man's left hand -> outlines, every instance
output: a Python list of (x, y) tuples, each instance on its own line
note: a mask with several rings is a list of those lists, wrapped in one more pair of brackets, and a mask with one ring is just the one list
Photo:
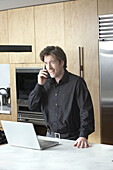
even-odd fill
[(84, 148), (91, 147), (91, 145), (90, 145), (85, 137), (79, 137), (75, 142), (74, 146), (77, 146), (77, 148)]

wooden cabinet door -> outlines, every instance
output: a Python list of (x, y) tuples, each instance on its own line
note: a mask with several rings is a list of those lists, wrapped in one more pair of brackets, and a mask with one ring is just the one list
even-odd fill
[(98, 15), (107, 14), (113, 14), (113, 0), (98, 0)]
[[(8, 20), (7, 16), (8, 18), (7, 13), (9, 12), (5, 11), (1, 11), (3, 12), (0, 12), (0, 24), (1, 22), (0, 27), (0, 45), (7, 45), (8, 43)], [(0, 52), (0, 64), (9, 64), (9, 58), (8, 53)]]
[(98, 143), (100, 143), (100, 116), (99, 95), (99, 79), (98, 58), (98, 27), (97, 6), (97, 1), (95, 0), (75, 0), (77, 1), (65, 3), (65, 48), (67, 53), (68, 59), (68, 70), (75, 73), (75, 74), (79, 74), (79, 46), (84, 48), (83, 49), (83, 60), (84, 78), (87, 84), (89, 91), (90, 91), (93, 102), (95, 115), (95, 132), (89, 137), (90, 141)]
[(32, 45), (32, 52), (14, 53), (11, 53), (9, 54), (10, 58), (10, 63), (35, 63), (35, 55), (34, 34), (34, 12), (33, 7), (29, 7), (27, 8), (23, 8), (11, 10), (8, 11), (8, 15), (9, 31), (9, 44), (12, 45)]
[(36, 63), (37, 63), (41, 62), (39, 56), (40, 51), (44, 48), (49, 45), (53, 45), (57, 46), (57, 45), (63, 48), (64, 48), (64, 14), (63, 9), (64, 11), (64, 7), (63, 3), (58, 3), (56, 4), (52, 4), (39, 6), (35, 7), (35, 28), (36, 46)]
[(77, 1), (74, 1), (70, 2), (66, 2), (65, 5), (64, 11), (65, 19), (64, 24), (65, 22), (65, 28), (64, 32), (65, 38), (65, 50), (67, 57), (67, 67), (68, 71), (70, 71), (76, 74), (79, 74), (79, 58), (78, 53), (79, 41), (79, 37), (80, 39), (79, 35), (81, 31), (78, 29), (80, 29), (79, 24), (80, 26), (79, 22), (79, 18), (78, 11), (79, 13), (78, 9), (79, 11), (78, 3)]
[(84, 35), (83, 41), (84, 57), (84, 78), (87, 84), (90, 91), (93, 102), (94, 107), (95, 121), (95, 133), (92, 134), (89, 138), (91, 142), (100, 143), (101, 139), (100, 128), (100, 108), (99, 89), (99, 68), (98, 49), (98, 26), (97, 7), (97, 1), (95, 0), (80, 0), (79, 3), (81, 11), (82, 17), (82, 24)]

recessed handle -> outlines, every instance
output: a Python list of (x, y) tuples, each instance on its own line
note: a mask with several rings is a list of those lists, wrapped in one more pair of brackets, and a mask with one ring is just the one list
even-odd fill
[(79, 47), (79, 76), (82, 77), (83, 77), (83, 47)]

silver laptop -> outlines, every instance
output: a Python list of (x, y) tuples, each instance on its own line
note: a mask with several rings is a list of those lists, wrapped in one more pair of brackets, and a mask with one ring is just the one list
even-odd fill
[(8, 121), (1, 120), (1, 123), (7, 139), (9, 145), (14, 146), (22, 147), (26, 148), (37, 149), (44, 149), (54, 146), (58, 145), (59, 143), (58, 141), (48, 140), (47, 141), (47, 137), (43, 137), (43, 139), (39, 139), (39, 138), (36, 134), (33, 124), (31, 123), (18, 122)]

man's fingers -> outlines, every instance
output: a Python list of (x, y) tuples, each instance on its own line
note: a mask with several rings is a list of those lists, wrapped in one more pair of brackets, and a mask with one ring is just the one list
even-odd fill
[(78, 141), (77, 146), (78, 149), (81, 145), (81, 141)]
[(86, 141), (84, 144), (85, 149), (86, 148), (88, 147), (88, 143)]
[(84, 148), (91, 147), (91, 146), (88, 142), (86, 138), (82, 137), (79, 137), (75, 142), (74, 146), (76, 146), (78, 148)]
[(77, 144), (74, 144), (74, 146), (77, 146)]
[(74, 146), (77, 146), (77, 143), (76, 140)]
[(92, 147), (92, 145), (88, 143), (88, 147)]
[(82, 140), (80, 146), (82, 148), (84, 148), (84, 142)]
[(76, 141), (74, 145), (75, 146), (78, 148), (83, 148), (92, 147), (92, 145), (91, 145), (87, 142), (82, 141), (80, 142)]

